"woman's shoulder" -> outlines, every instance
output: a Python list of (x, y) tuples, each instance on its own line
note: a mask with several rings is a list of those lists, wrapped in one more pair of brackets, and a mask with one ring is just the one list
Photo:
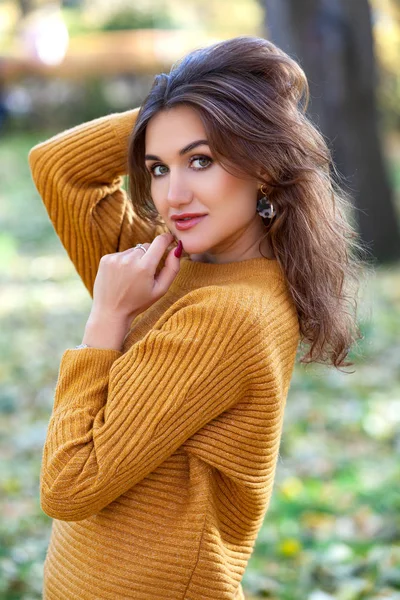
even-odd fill
[(253, 281), (242, 282), (234, 285), (220, 285), (206, 286), (190, 291), (171, 307), (170, 320), (163, 325), (172, 332), (187, 327), (187, 334), (191, 337), (204, 339), (204, 343), (211, 344), (216, 347), (222, 344), (226, 346), (228, 357), (230, 352), (235, 356), (240, 355), (242, 362), (251, 357), (262, 364), (273, 364), (275, 370), (278, 374), (281, 364), (293, 364), (300, 337), (300, 328), (296, 307), (285, 281), (279, 278), (269, 287), (258, 285)]

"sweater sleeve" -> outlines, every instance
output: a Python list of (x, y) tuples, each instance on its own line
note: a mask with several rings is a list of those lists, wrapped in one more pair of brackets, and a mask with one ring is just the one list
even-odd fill
[(244, 315), (238, 318), (238, 310), (217, 294), (215, 298), (201, 296), (196, 303), (167, 311), (159, 323), (125, 353), (113, 350), (89, 348), (78, 350), (67, 349), (62, 356), (53, 409), (43, 453), (40, 488), (42, 509), (48, 515), (59, 520), (79, 521), (97, 513), (152, 472), (199, 429), (235, 404), (243, 394), (244, 378), (241, 372), (241, 339), (252, 326)]
[(93, 298), (93, 286), (102, 255), (124, 250), (139, 243), (151, 242), (158, 234), (164, 231), (163, 227), (150, 226), (137, 217), (123, 187), (123, 177), (127, 172), (127, 159), (128, 141), (139, 111), (139, 107), (125, 112), (108, 115), (74, 127), (34, 146), (29, 153), (28, 158), (33, 180), (40, 195), (56, 232), (89, 293)]

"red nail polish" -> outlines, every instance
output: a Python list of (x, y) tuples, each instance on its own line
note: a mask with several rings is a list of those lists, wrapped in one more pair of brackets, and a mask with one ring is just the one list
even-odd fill
[(180, 239), (177, 247), (174, 252), (175, 256), (179, 258), (181, 256), (183, 248), (183, 245)]

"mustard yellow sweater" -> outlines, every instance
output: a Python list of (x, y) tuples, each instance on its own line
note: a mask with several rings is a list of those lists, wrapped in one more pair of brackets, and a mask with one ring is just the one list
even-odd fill
[[(228, 264), (199, 263), (183, 257), (179, 273), (166, 295), (133, 320), (121, 352), (107, 349), (68, 349), (62, 354), (52, 413), (44, 446), (40, 481), (40, 498), (43, 511), (54, 519), (44, 569), (44, 598), (48, 600), (238, 600), (244, 598), (241, 581), (270, 501), (278, 455), (285, 404), (299, 340), (299, 329), (296, 311), (278, 261), (259, 258)], [(139, 109), (110, 115), (73, 128), (35, 146), (28, 155), (33, 179), (55, 229), (91, 296), (100, 256), (151, 241), (161, 230), (146, 226), (137, 217), (122, 187), (122, 175), (126, 173), (127, 140)]]

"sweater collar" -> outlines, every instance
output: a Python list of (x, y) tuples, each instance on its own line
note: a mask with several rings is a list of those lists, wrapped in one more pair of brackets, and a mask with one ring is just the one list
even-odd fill
[(188, 289), (193, 289), (204, 286), (243, 282), (250, 278), (258, 278), (266, 282), (273, 278), (277, 278), (284, 279), (284, 275), (279, 263), (276, 259), (269, 259), (261, 257), (236, 262), (217, 264), (192, 261), (189, 257), (182, 257), (180, 264), (180, 269), (172, 284), (172, 286)]

